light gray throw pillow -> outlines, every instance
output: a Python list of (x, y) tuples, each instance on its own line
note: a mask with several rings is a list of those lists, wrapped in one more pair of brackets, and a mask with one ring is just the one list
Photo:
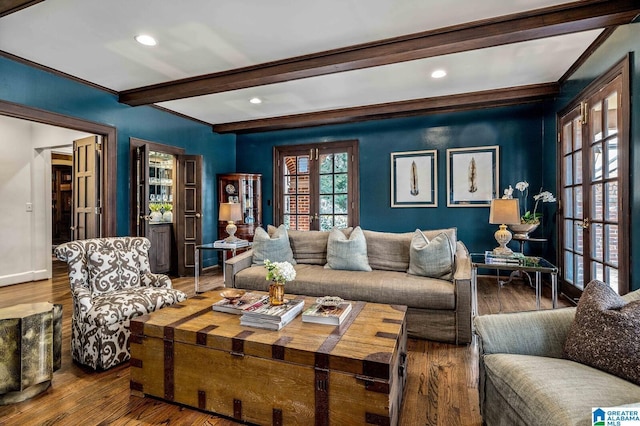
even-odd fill
[(283, 224), (276, 228), (271, 236), (263, 228), (258, 227), (255, 232), (252, 246), (253, 252), (252, 265), (264, 265), (264, 261), (268, 259), (273, 262), (287, 262), (296, 265), (291, 248), (286, 228)]
[(450, 280), (452, 279), (454, 258), (449, 237), (446, 233), (440, 233), (430, 241), (420, 229), (416, 229), (411, 241), (410, 252), (410, 261), (407, 273), (414, 275)]
[(340, 230), (336, 228), (332, 229), (328, 237), (327, 250), (327, 263), (324, 268), (339, 270), (366, 271), (372, 271), (367, 259), (367, 246), (365, 237), (362, 230), (359, 226), (353, 229), (349, 238)]

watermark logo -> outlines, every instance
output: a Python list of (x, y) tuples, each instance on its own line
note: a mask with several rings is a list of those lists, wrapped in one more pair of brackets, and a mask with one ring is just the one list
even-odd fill
[(596, 408), (592, 408), (592, 426), (640, 426), (640, 407), (598, 407)]

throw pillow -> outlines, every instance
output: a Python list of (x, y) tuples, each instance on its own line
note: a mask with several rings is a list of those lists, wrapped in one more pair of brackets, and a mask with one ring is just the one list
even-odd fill
[(327, 246), (327, 263), (324, 268), (340, 270), (365, 271), (372, 271), (367, 259), (367, 246), (364, 234), (359, 226), (353, 229), (349, 238), (339, 229), (333, 228), (329, 234)]
[(89, 281), (93, 295), (98, 295), (126, 288), (138, 286), (140, 281), (140, 273), (136, 251), (109, 250), (91, 251), (88, 256)]
[(420, 229), (416, 229), (411, 241), (410, 250), (410, 258), (409, 267), (407, 273), (420, 276), (450, 280), (452, 280), (454, 259), (454, 255), (451, 249), (451, 243), (447, 233), (439, 233), (435, 238), (430, 241)]
[(268, 259), (273, 262), (287, 262), (296, 265), (290, 245), (289, 239), (285, 225), (281, 225), (277, 228), (273, 230), (271, 237), (263, 228), (258, 227), (255, 232), (252, 246), (253, 252), (252, 265), (264, 265), (264, 261)]
[(595, 280), (587, 285), (579, 301), (574, 320), (570, 328), (564, 347), (564, 357), (572, 360), (607, 372), (640, 385), (640, 312), (640, 300), (627, 303), (605, 283)]

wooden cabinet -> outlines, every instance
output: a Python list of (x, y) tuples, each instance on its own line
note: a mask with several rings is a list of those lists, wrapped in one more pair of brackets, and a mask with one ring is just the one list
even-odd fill
[[(242, 219), (235, 222), (237, 229), (235, 235), (239, 238), (252, 241), (256, 228), (262, 225), (261, 174), (236, 173), (218, 175), (218, 204), (232, 202), (240, 203), (242, 206)], [(225, 230), (227, 222), (218, 221), (218, 239), (224, 239), (227, 235)]]
[(148, 226), (148, 238), (151, 243), (151, 249), (149, 253), (150, 268), (153, 273), (167, 273), (173, 270), (174, 249), (173, 226), (171, 223), (156, 223)]

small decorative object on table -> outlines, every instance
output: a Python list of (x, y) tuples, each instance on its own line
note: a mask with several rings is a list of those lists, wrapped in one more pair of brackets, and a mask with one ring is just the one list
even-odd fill
[[(520, 206), (522, 207), (521, 222), (520, 224), (509, 225), (510, 229), (514, 231), (515, 235), (520, 238), (528, 238), (528, 234), (534, 231), (540, 224), (542, 217), (542, 213), (537, 212), (538, 204), (541, 200), (544, 203), (556, 202), (556, 199), (551, 192), (540, 189), (539, 193), (532, 197), (535, 202), (533, 212), (527, 209), (527, 203), (529, 183), (526, 180), (516, 183), (515, 188), (521, 193), (516, 197), (521, 201)], [(514, 188), (510, 185), (504, 192), (503, 199), (513, 199)]]
[(269, 287), (269, 301), (271, 305), (281, 305), (285, 303), (284, 295), (285, 291), (284, 286), (287, 281), (293, 281), (296, 276), (296, 272), (292, 264), (288, 262), (272, 262), (266, 258), (264, 265), (267, 270), (266, 281), (272, 281)]
[(323, 324), (338, 325), (342, 323), (344, 319), (348, 316), (352, 308), (351, 303), (345, 302), (339, 297), (326, 296), (321, 298), (316, 299), (316, 303), (303, 312), (301, 321), (306, 322)]

